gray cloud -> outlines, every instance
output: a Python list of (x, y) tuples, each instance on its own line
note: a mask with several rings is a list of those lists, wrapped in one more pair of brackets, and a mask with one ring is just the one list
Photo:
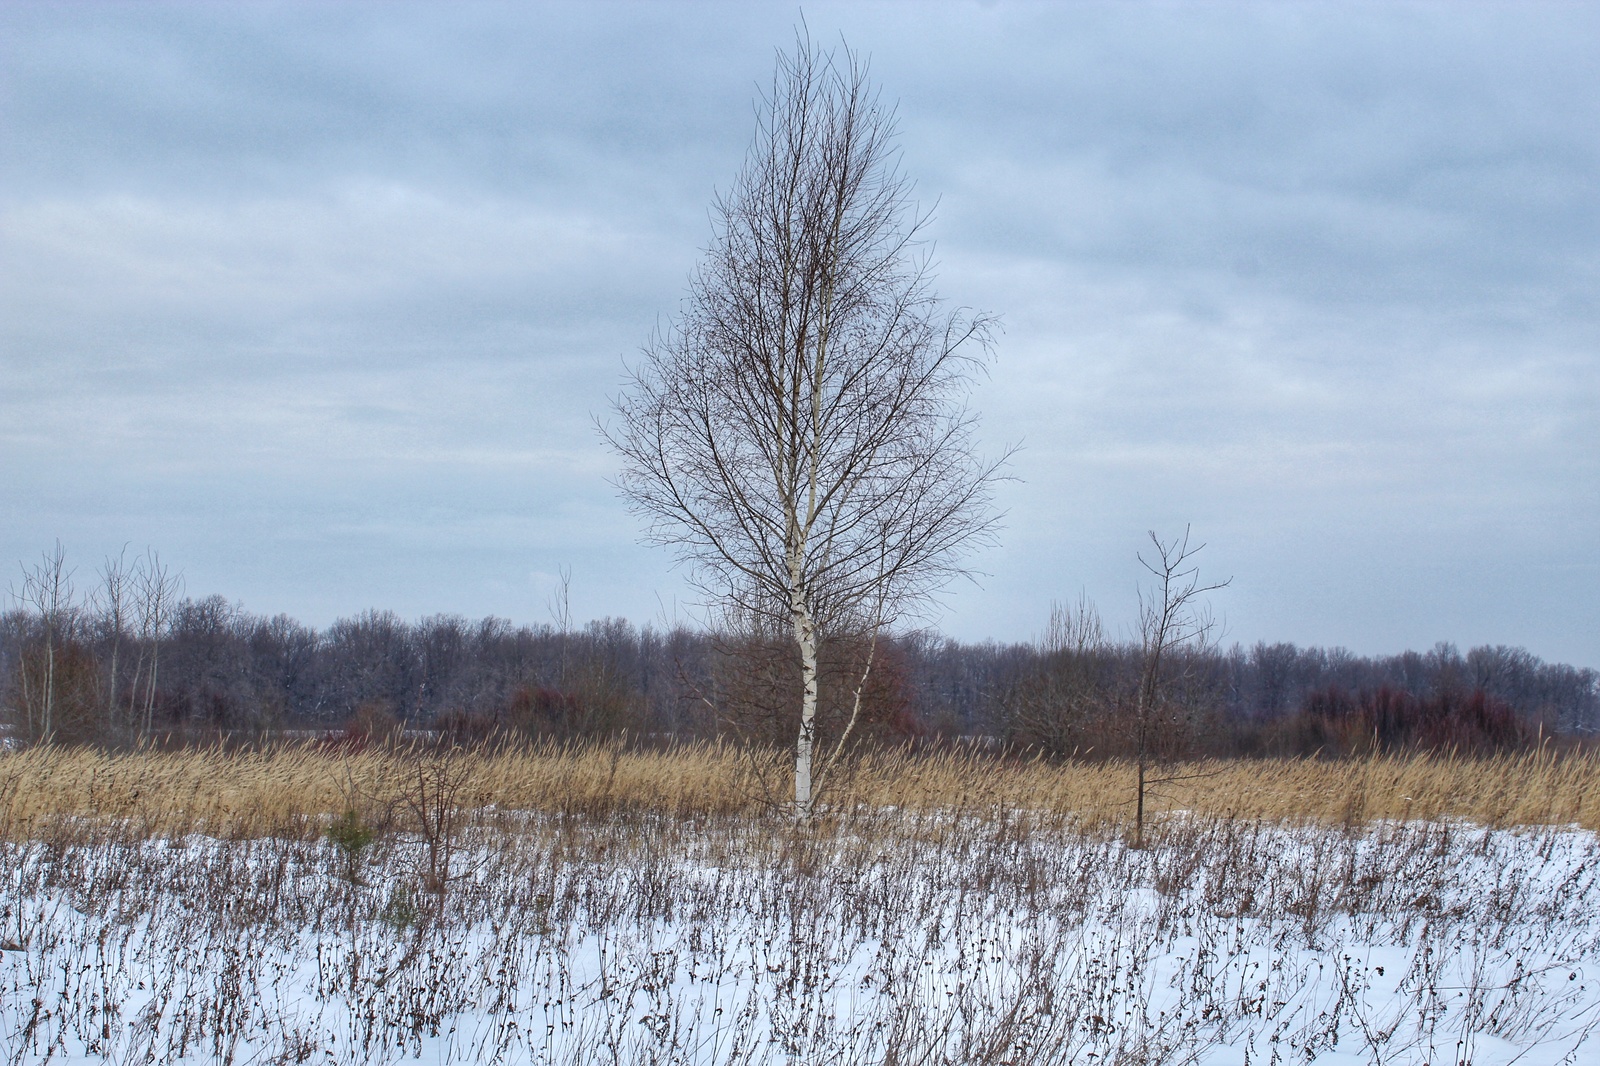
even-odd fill
[[(1237, 577), (1218, 603), (1234, 638), (1321, 641), (1377, 652), (1445, 640), (1525, 644), (1541, 655), (1600, 665), (1600, 309), (1600, 97), (1600, 15), (1591, 5), (1002, 5), (808, 5), (812, 32), (863, 49), (901, 115), (906, 168), (933, 204), (941, 289), (954, 301), (1002, 312), (1006, 328), (991, 379), (976, 392), (993, 446), (1022, 437), (1004, 549), (978, 562), (992, 576), (955, 594), (941, 624), (963, 637), (1025, 638), (1040, 629), (1050, 600), (1087, 588), (1117, 624), (1131, 620), (1139, 538), (1193, 521), (1216, 571)], [(647, 619), (682, 591), (666, 557), (644, 547), (605, 482), (612, 465), (589, 424), (619, 383), (621, 362), (675, 306), (706, 241), (711, 192), (731, 181), (753, 129), (752, 98), (795, 19), (786, 5), (9, 5), (0, 10), (0, 365), (0, 558), (28, 557), (59, 536), (84, 564), (127, 540), (153, 543), (188, 570), (191, 586), (319, 622), (371, 605), (540, 619), (556, 567), (573, 565), (577, 611)]]

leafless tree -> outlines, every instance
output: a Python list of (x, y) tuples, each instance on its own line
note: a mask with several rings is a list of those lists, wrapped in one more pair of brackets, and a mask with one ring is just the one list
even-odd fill
[(1109, 639), (1098, 611), (1083, 591), (1075, 603), (1053, 602), (1046, 632), (1037, 649), (1036, 669), (1008, 695), (1008, 730), (1013, 740), (1052, 755), (1116, 754), (1116, 745), (1106, 742), (1121, 735), (1118, 709), (1121, 697), (1124, 651)]
[(125, 545), (117, 557), (107, 557), (100, 572), (101, 586), (93, 596), (104, 637), (109, 645), (109, 657), (105, 713), (105, 729), (114, 735), (118, 728), (118, 699), (119, 661), (123, 641), (128, 632), (132, 607), (133, 587), (138, 571), (138, 561), (131, 568), (127, 561), (127, 550)]
[(78, 610), (72, 570), (67, 567), (64, 550), (58, 540), (53, 551), (45, 553), (39, 562), (30, 567), (24, 566), (20, 590), (13, 590), (13, 597), (27, 610), (38, 614), (44, 648), (37, 677), (31, 678), (25, 664), (22, 674), (29, 733), (46, 744), (53, 738), (56, 729), (57, 679), (57, 654), (76, 621)]
[(679, 317), (651, 338), (602, 432), (625, 461), (617, 486), (647, 523), (650, 539), (677, 549), (700, 589), (742, 614), (772, 619), (794, 635), (802, 684), (796, 746), (795, 805), (802, 816), (812, 809), (819, 641), (841, 631), (875, 637), (965, 572), (970, 550), (990, 537), (995, 519), (990, 500), (1001, 462), (977, 459), (967, 391), (989, 352), (990, 318), (945, 308), (934, 293), (922, 233), (930, 218), (911, 203), (912, 184), (899, 171), (895, 116), (869, 82), (865, 62), (845, 47), (826, 53), (802, 35), (792, 53), (780, 56), (751, 150), (733, 188), (714, 202), (715, 235)]
[(1108, 642), (1102, 620), (1096, 607), (1089, 599), (1085, 591), (1080, 591), (1076, 604), (1053, 601), (1042, 650), (1046, 654), (1070, 653), (1084, 655), (1102, 649)]
[(1148, 779), (1156, 731), (1163, 725), (1164, 697), (1174, 658), (1207, 648), (1215, 630), (1215, 621), (1204, 601), (1206, 594), (1227, 587), (1233, 579), (1202, 585), (1194, 557), (1205, 545), (1190, 545), (1190, 528), (1186, 527), (1183, 535), (1164, 542), (1153, 530), (1148, 533), (1154, 552), (1148, 559), (1141, 553), (1138, 560), (1154, 578), (1152, 586), (1139, 592), (1141, 669), (1135, 704), (1136, 761), (1137, 775), (1134, 845), (1142, 847), (1147, 787), (1154, 782)]
[(570, 591), (572, 572), (570, 566), (562, 565), (558, 567), (558, 585), (547, 601), (547, 608), (558, 633), (560, 654), (557, 687), (564, 690), (567, 684), (568, 651), (572, 627), (572, 619), (570, 603)]
[[(159, 674), (161, 642), (171, 624), (174, 611), (182, 594), (183, 584), (181, 575), (172, 573), (154, 550), (148, 550), (144, 559), (135, 564), (132, 577), (139, 614), (140, 638), (140, 660), (136, 668), (130, 705), (130, 723), (138, 722), (142, 736), (148, 738), (152, 729)], [(144, 675), (144, 689), (140, 692), (140, 676), (144, 671), (146, 655), (148, 658), (148, 673)]]

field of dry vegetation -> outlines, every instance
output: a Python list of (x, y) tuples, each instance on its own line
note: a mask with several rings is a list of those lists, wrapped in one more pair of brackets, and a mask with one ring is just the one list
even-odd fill
[[(218, 749), (124, 754), (85, 748), (34, 748), (0, 757), (0, 838), (22, 841), (65, 831), (177, 837), (194, 832), (228, 838), (320, 835), (324, 818), (351, 810), (381, 822), (392, 821), (422, 774), (447, 770), (456, 803), (481, 821), (489, 810), (604, 816), (646, 812), (676, 817), (758, 815), (783, 802), (793, 754), (777, 751), (755, 754), (727, 745), (692, 745), (664, 751), (598, 743), (448, 753), (376, 747), (351, 753), (311, 745), (233, 752)], [(1600, 759), (1593, 752), (1563, 755), (1523, 754), (1467, 759), (1424, 754), (1341, 760), (1227, 760), (1181, 763), (1159, 771), (1150, 802), (1153, 809), (1240, 819), (1356, 825), (1382, 820), (1457, 818), (1488, 826), (1567, 825), (1600, 830)], [(948, 749), (927, 755), (888, 751), (865, 755), (825, 785), (823, 808), (835, 813), (887, 807), (1021, 818), (1046, 827), (1119, 825), (1132, 815), (1134, 769), (1123, 762), (1059, 762)]]
[(133, 753), (37, 748), (0, 755), (0, 1057), (7, 1062), (213, 1062), (820, 1063), (1552, 1063), (1588, 1061), (1600, 1041), (1600, 759), (1591, 754), (1192, 763), (1161, 770), (1145, 846), (1129, 846), (1133, 769), (1120, 763), (1072, 764), (960, 751), (872, 754), (837, 772), (815, 820), (799, 825), (783, 808), (785, 758), (711, 745), (664, 751), (598, 744), (488, 751), (320, 747)]

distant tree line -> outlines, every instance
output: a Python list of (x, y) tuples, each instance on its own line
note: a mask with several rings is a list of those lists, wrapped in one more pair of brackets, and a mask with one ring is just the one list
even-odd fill
[[(316, 630), (283, 615), (260, 617), (219, 596), (191, 599), (153, 554), (130, 565), (114, 559), (81, 594), (59, 551), (25, 573), (0, 621), (0, 714), (10, 742), (92, 743), (117, 746), (309, 736), (360, 742), (380, 734), (419, 730), (469, 740), (494, 736), (561, 739), (619, 735), (664, 741), (721, 737), (755, 743), (787, 743), (798, 681), (792, 640), (782, 633), (664, 630), (620, 620), (530, 625), (441, 614), (412, 622), (376, 609)], [(1586, 736), (1600, 729), (1600, 675), (1500, 645), (1365, 658), (1346, 651), (1262, 643), (1251, 646), (1180, 648), (1166, 664), (1154, 740), (1167, 755), (1339, 754), (1420, 748), (1503, 750)], [(864, 672), (868, 647), (848, 640), (824, 641), (819, 654), (819, 721), (836, 724), (856, 715), (856, 736), (868, 742), (928, 742), (954, 739), (1087, 758), (1127, 755), (1144, 658), (1137, 643), (1106, 640), (1090, 608), (1058, 612), (1037, 644), (965, 643), (922, 632), (880, 639)]]
[[(1440, 643), (1428, 652), (1364, 658), (1346, 650), (1263, 643), (1180, 652), (1172, 661), (1155, 740), (1163, 755), (1336, 755), (1413, 750), (1450, 750), (1476, 753), (1525, 749), (1557, 737), (1566, 742), (1591, 737), (1600, 727), (1600, 673), (1544, 661), (1519, 647), (1481, 646), (1462, 654), (1454, 644)], [(1023, 674), (1001, 703), (1006, 738), (1053, 753), (1123, 755), (1131, 748), (1129, 710), (1141, 667), (1136, 646), (1104, 644), (1091, 648), (1035, 647)]]

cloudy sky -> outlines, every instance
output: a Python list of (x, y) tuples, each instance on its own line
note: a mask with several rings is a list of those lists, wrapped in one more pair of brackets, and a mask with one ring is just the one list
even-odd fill
[[(974, 561), (988, 576), (949, 595), (937, 625), (961, 639), (1028, 639), (1042, 630), (1052, 601), (1088, 593), (1115, 627), (1132, 621), (1142, 539), (1194, 526), (1204, 576), (1234, 579), (1213, 601), (1230, 641), (1287, 640), (1378, 653), (1447, 642), (1519, 644), (1547, 658), (1600, 667), (1600, 6), (1547, 4), (1009, 4), (806, 4), (812, 34), (865, 52), (887, 97), (898, 101), (905, 169), (936, 214), (938, 288), (949, 301), (998, 313), (1005, 324), (990, 377), (975, 393), (987, 449), (1018, 443), (1001, 546)], [(708, 204), (735, 176), (754, 129), (753, 101), (800, 14), (795, 4), (40, 4), (7, 0), (0, 21), (0, 559), (31, 560), (59, 539), (85, 579), (109, 550), (153, 546), (186, 575), (188, 589), (321, 624), (368, 607), (545, 621), (556, 572), (571, 567), (573, 613), (648, 621), (691, 614), (671, 556), (648, 546), (607, 482), (615, 464), (592, 428), (653, 325), (674, 313), (711, 234)]]

